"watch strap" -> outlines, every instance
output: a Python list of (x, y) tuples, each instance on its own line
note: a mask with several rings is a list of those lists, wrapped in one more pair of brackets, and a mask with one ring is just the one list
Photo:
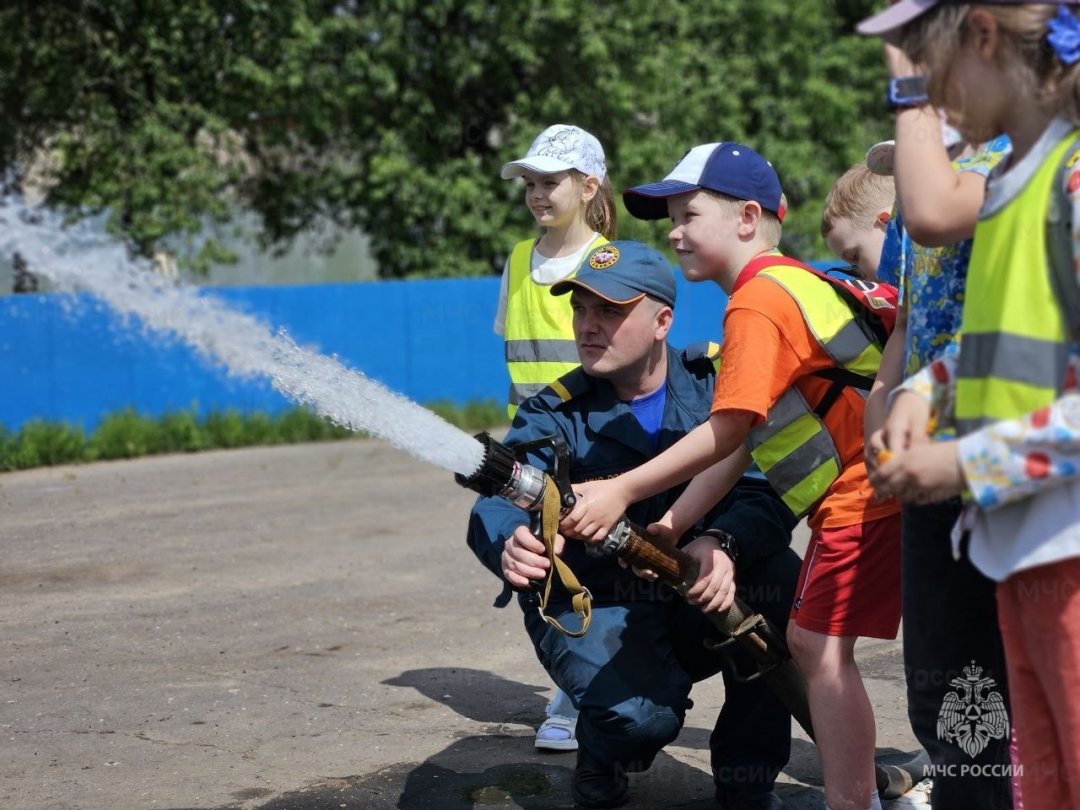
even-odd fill
[(921, 107), (929, 102), (926, 77), (921, 75), (898, 77), (891, 78), (888, 84), (886, 95), (886, 107), (891, 111)]
[(731, 560), (733, 564), (738, 564), (739, 550), (738, 544), (734, 537), (724, 530), (716, 528), (706, 529), (700, 534), (711, 537), (717, 540), (719, 547)]

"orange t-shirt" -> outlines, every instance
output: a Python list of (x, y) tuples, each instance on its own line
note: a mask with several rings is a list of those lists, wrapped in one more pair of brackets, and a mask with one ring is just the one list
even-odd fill
[[(735, 409), (755, 413), (754, 427), (762, 423), (768, 411), (785, 391), (794, 384), (811, 406), (818, 404), (832, 383), (810, 374), (815, 371), (830, 368), (836, 365), (812, 334), (795, 299), (781, 286), (767, 278), (753, 277), (738, 286), (729, 300), (725, 316), (720, 370), (716, 379), (712, 411)], [(875, 503), (863, 459), (863, 423), (864, 401), (858, 392), (846, 387), (825, 416), (825, 425), (832, 436), (844, 467), (808, 519), (810, 529), (837, 528), (864, 523), (899, 512), (899, 503), (892, 499)]]

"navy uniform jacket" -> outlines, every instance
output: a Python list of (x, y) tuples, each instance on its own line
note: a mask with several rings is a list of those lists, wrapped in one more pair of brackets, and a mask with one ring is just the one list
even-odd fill
[[(667, 395), (656, 450), (627, 403), (620, 401), (608, 381), (589, 376), (579, 367), (522, 404), (504, 441), (507, 446), (555, 435), (565, 440), (570, 451), (570, 480), (574, 483), (617, 476), (653, 458), (709, 417), (715, 375), (714, 356), (702, 346), (682, 353), (668, 346)], [(740, 548), (736, 577), (757, 560), (788, 548), (795, 518), (763, 479), (744, 476), (728, 496), (682, 539), (680, 545), (696, 536), (699, 528), (720, 527), (734, 536)], [(662, 591), (609, 558), (587, 556), (583, 542), (568, 537), (562, 557), (598, 603), (661, 598)], [(479, 498), (472, 511), (467, 541), (482, 563), (502, 579), (500, 558), (505, 541), (516, 527), (530, 523), (526, 512), (502, 497)], [(658, 519), (685, 489), (685, 485), (635, 504), (628, 509), (630, 519), (643, 526)], [(530, 462), (541, 469), (553, 470), (551, 453), (530, 457)], [(564, 594), (556, 581), (551, 600), (558, 601)], [(505, 604), (509, 594), (506, 590), (497, 604)]]

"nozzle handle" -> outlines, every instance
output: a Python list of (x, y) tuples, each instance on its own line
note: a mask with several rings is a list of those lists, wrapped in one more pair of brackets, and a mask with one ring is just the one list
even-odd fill
[(699, 568), (697, 561), (689, 555), (675, 547), (658, 541), (649, 536), (643, 528), (624, 518), (626, 525), (626, 533), (618, 553), (621, 558), (635, 567), (654, 571), (661, 579), (674, 587), (682, 594), (697, 580)]

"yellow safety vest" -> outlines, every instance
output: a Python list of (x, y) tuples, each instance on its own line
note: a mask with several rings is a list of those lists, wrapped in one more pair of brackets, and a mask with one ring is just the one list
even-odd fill
[[(1053, 403), (1063, 387), (1067, 362), (1068, 336), (1067, 321), (1054, 285), (1048, 252), (1048, 221), (1055, 180), (1068, 148), (1076, 141), (1076, 130), (1053, 148), (1019, 195), (978, 222), (966, 282), (969, 293), (964, 299), (955, 406), (958, 433), (963, 436), (989, 423), (1019, 417)], [(1071, 255), (1064, 258), (1071, 268)]]
[[(770, 408), (763, 423), (750, 431), (747, 441), (752, 457), (775, 491), (796, 516), (804, 516), (818, 503), (842, 471), (843, 463), (832, 436), (820, 416), (793, 385)], [(811, 332), (840, 369), (873, 379), (880, 364), (882, 347), (870, 330), (856, 318), (851, 308), (828, 283), (801, 267), (788, 264), (769, 265), (763, 257), (765, 265), (757, 274), (776, 283), (795, 299)], [(768, 257), (786, 263), (782, 256)]]
[[(567, 296), (551, 296), (549, 286), (538, 284), (532, 280), (530, 272), (532, 251), (536, 240), (526, 240), (517, 244), (511, 254), (509, 263), (506, 308), (504, 320), (505, 357), (510, 377), (510, 385), (507, 412), (512, 419), (521, 402), (538, 393), (550, 383), (580, 365), (573, 330), (573, 314)], [(599, 235), (589, 246), (590, 250), (610, 241)]]

